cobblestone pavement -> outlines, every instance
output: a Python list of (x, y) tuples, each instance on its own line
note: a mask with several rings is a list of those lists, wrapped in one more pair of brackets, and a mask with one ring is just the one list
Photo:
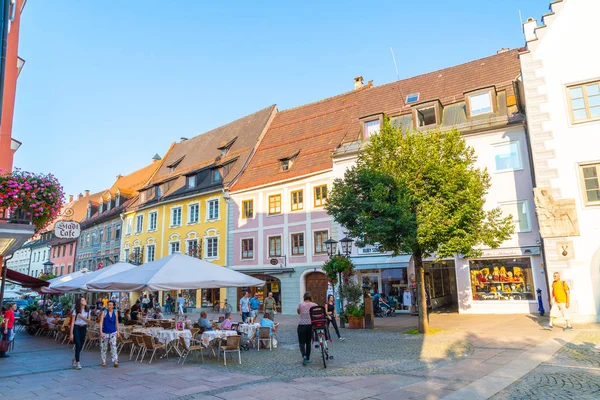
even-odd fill
[(492, 398), (496, 400), (521, 399), (600, 399), (600, 332), (582, 332), (573, 340), (562, 347), (549, 361), (542, 364), (523, 377), (522, 379), (508, 387)]

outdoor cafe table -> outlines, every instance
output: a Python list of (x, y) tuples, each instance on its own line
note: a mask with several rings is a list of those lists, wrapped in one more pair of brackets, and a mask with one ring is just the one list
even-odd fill
[(210, 331), (205, 331), (201, 336), (201, 340), (202, 344), (206, 347), (210, 346), (211, 342), (217, 339), (225, 339), (229, 336), (237, 335), (237, 332), (232, 330), (214, 330)]
[(255, 335), (257, 330), (259, 329), (260, 325), (259, 323), (254, 323), (250, 324), (244, 323), (240, 323), (238, 329), (239, 331), (247, 335), (249, 339), (252, 339)]

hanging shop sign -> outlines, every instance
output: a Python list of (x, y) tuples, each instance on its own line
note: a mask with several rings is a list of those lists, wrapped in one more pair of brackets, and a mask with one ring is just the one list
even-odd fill
[(81, 232), (80, 225), (78, 222), (68, 221), (59, 221), (55, 223), (54, 232), (57, 238), (67, 238), (74, 239), (79, 237)]

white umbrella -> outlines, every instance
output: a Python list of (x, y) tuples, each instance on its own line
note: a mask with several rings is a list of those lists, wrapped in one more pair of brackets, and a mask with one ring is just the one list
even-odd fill
[(53, 289), (63, 292), (99, 291), (101, 290), (88, 288), (88, 284), (111, 276), (117, 274), (135, 267), (135, 265), (124, 262), (119, 262), (98, 270), (86, 274), (74, 279), (58, 284)]
[(221, 266), (215, 265), (200, 259), (177, 253), (88, 284), (88, 288), (106, 291), (139, 291), (150, 290), (154, 291), (210, 288), (255, 286), (264, 285), (263, 281)]
[(83, 270), (76, 271), (66, 275), (61, 276), (48, 280), (49, 286), (41, 289), (40, 292), (44, 294), (54, 294), (62, 291), (54, 289), (56, 286), (62, 283), (70, 281), (79, 277), (89, 272), (87, 269), (81, 269)]

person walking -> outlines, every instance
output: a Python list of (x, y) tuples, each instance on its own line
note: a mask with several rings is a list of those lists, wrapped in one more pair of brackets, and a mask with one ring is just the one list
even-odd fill
[(570, 306), (570, 289), (566, 282), (561, 280), (559, 271), (553, 274), (552, 292), (552, 296), (551, 298), (552, 302), (550, 314), (550, 321), (547, 329), (553, 329), (553, 325), (557, 317), (561, 314), (566, 321), (566, 325), (565, 330), (571, 330), (573, 329), (571, 325), (568, 313), (568, 309)]
[(303, 301), (298, 305), (297, 312), (299, 315), (299, 321), (297, 329), (300, 350), (303, 361), (303, 366), (311, 362), (310, 358), (312, 335), (312, 326), (310, 314), (310, 309), (318, 305), (311, 301), (313, 300), (310, 292), (306, 292), (303, 297)]
[(184, 298), (183, 294), (179, 294), (178, 297), (177, 301), (178, 305), (178, 310), (179, 314), (184, 314), (185, 296)]
[(327, 324), (328, 330), (331, 323), (334, 328), (338, 338), (341, 342), (345, 340), (345, 338), (341, 337), (338, 327), (336, 319), (337, 315), (336, 316), (336, 311), (334, 299), (334, 296), (330, 294), (328, 297), (326, 306), (325, 307), (326, 315), (328, 320)]
[(114, 301), (110, 300), (107, 304), (107, 310), (104, 310), (101, 315), (99, 324), (100, 330), (102, 367), (106, 367), (106, 355), (108, 346), (110, 343), (112, 363), (115, 368), (119, 366), (118, 362), (117, 339), (120, 335), (117, 314)]
[(271, 318), (274, 322), (274, 317), (276, 313), (276, 302), (273, 296), (273, 292), (268, 292), (268, 297), (264, 299), (263, 306), (263, 310), (264, 314), (270, 313), (271, 317)]
[[(2, 326), (2, 340), (7, 341), (11, 340), (14, 327), (15, 318), (14, 313), (16, 311), (17, 307), (16, 303), (8, 303), (6, 306), (6, 310), (3, 315), (4, 319), (4, 322)], [(10, 356), (3, 351), (0, 354), (0, 358), (5, 358)]]
[(246, 322), (247, 318), (249, 318), (251, 314), (250, 313), (250, 306), (249, 293), (245, 290), (243, 296), (240, 300), (240, 309), (242, 321), (244, 323)]
[(252, 298), (250, 300), (250, 307), (251, 317), (254, 321), (258, 316), (259, 308), (261, 303), (260, 301), (258, 292), (256, 292)]
[(166, 314), (170, 314), (172, 309), (173, 301), (173, 300), (170, 294), (167, 294), (167, 296), (165, 302), (165, 312)]
[(72, 367), (78, 370), (82, 369), (80, 362), (80, 354), (86, 338), (87, 330), (87, 325), (91, 323), (89, 307), (88, 306), (85, 298), (81, 297), (76, 303), (70, 330), (70, 340), (75, 342), (75, 357), (72, 363)]

